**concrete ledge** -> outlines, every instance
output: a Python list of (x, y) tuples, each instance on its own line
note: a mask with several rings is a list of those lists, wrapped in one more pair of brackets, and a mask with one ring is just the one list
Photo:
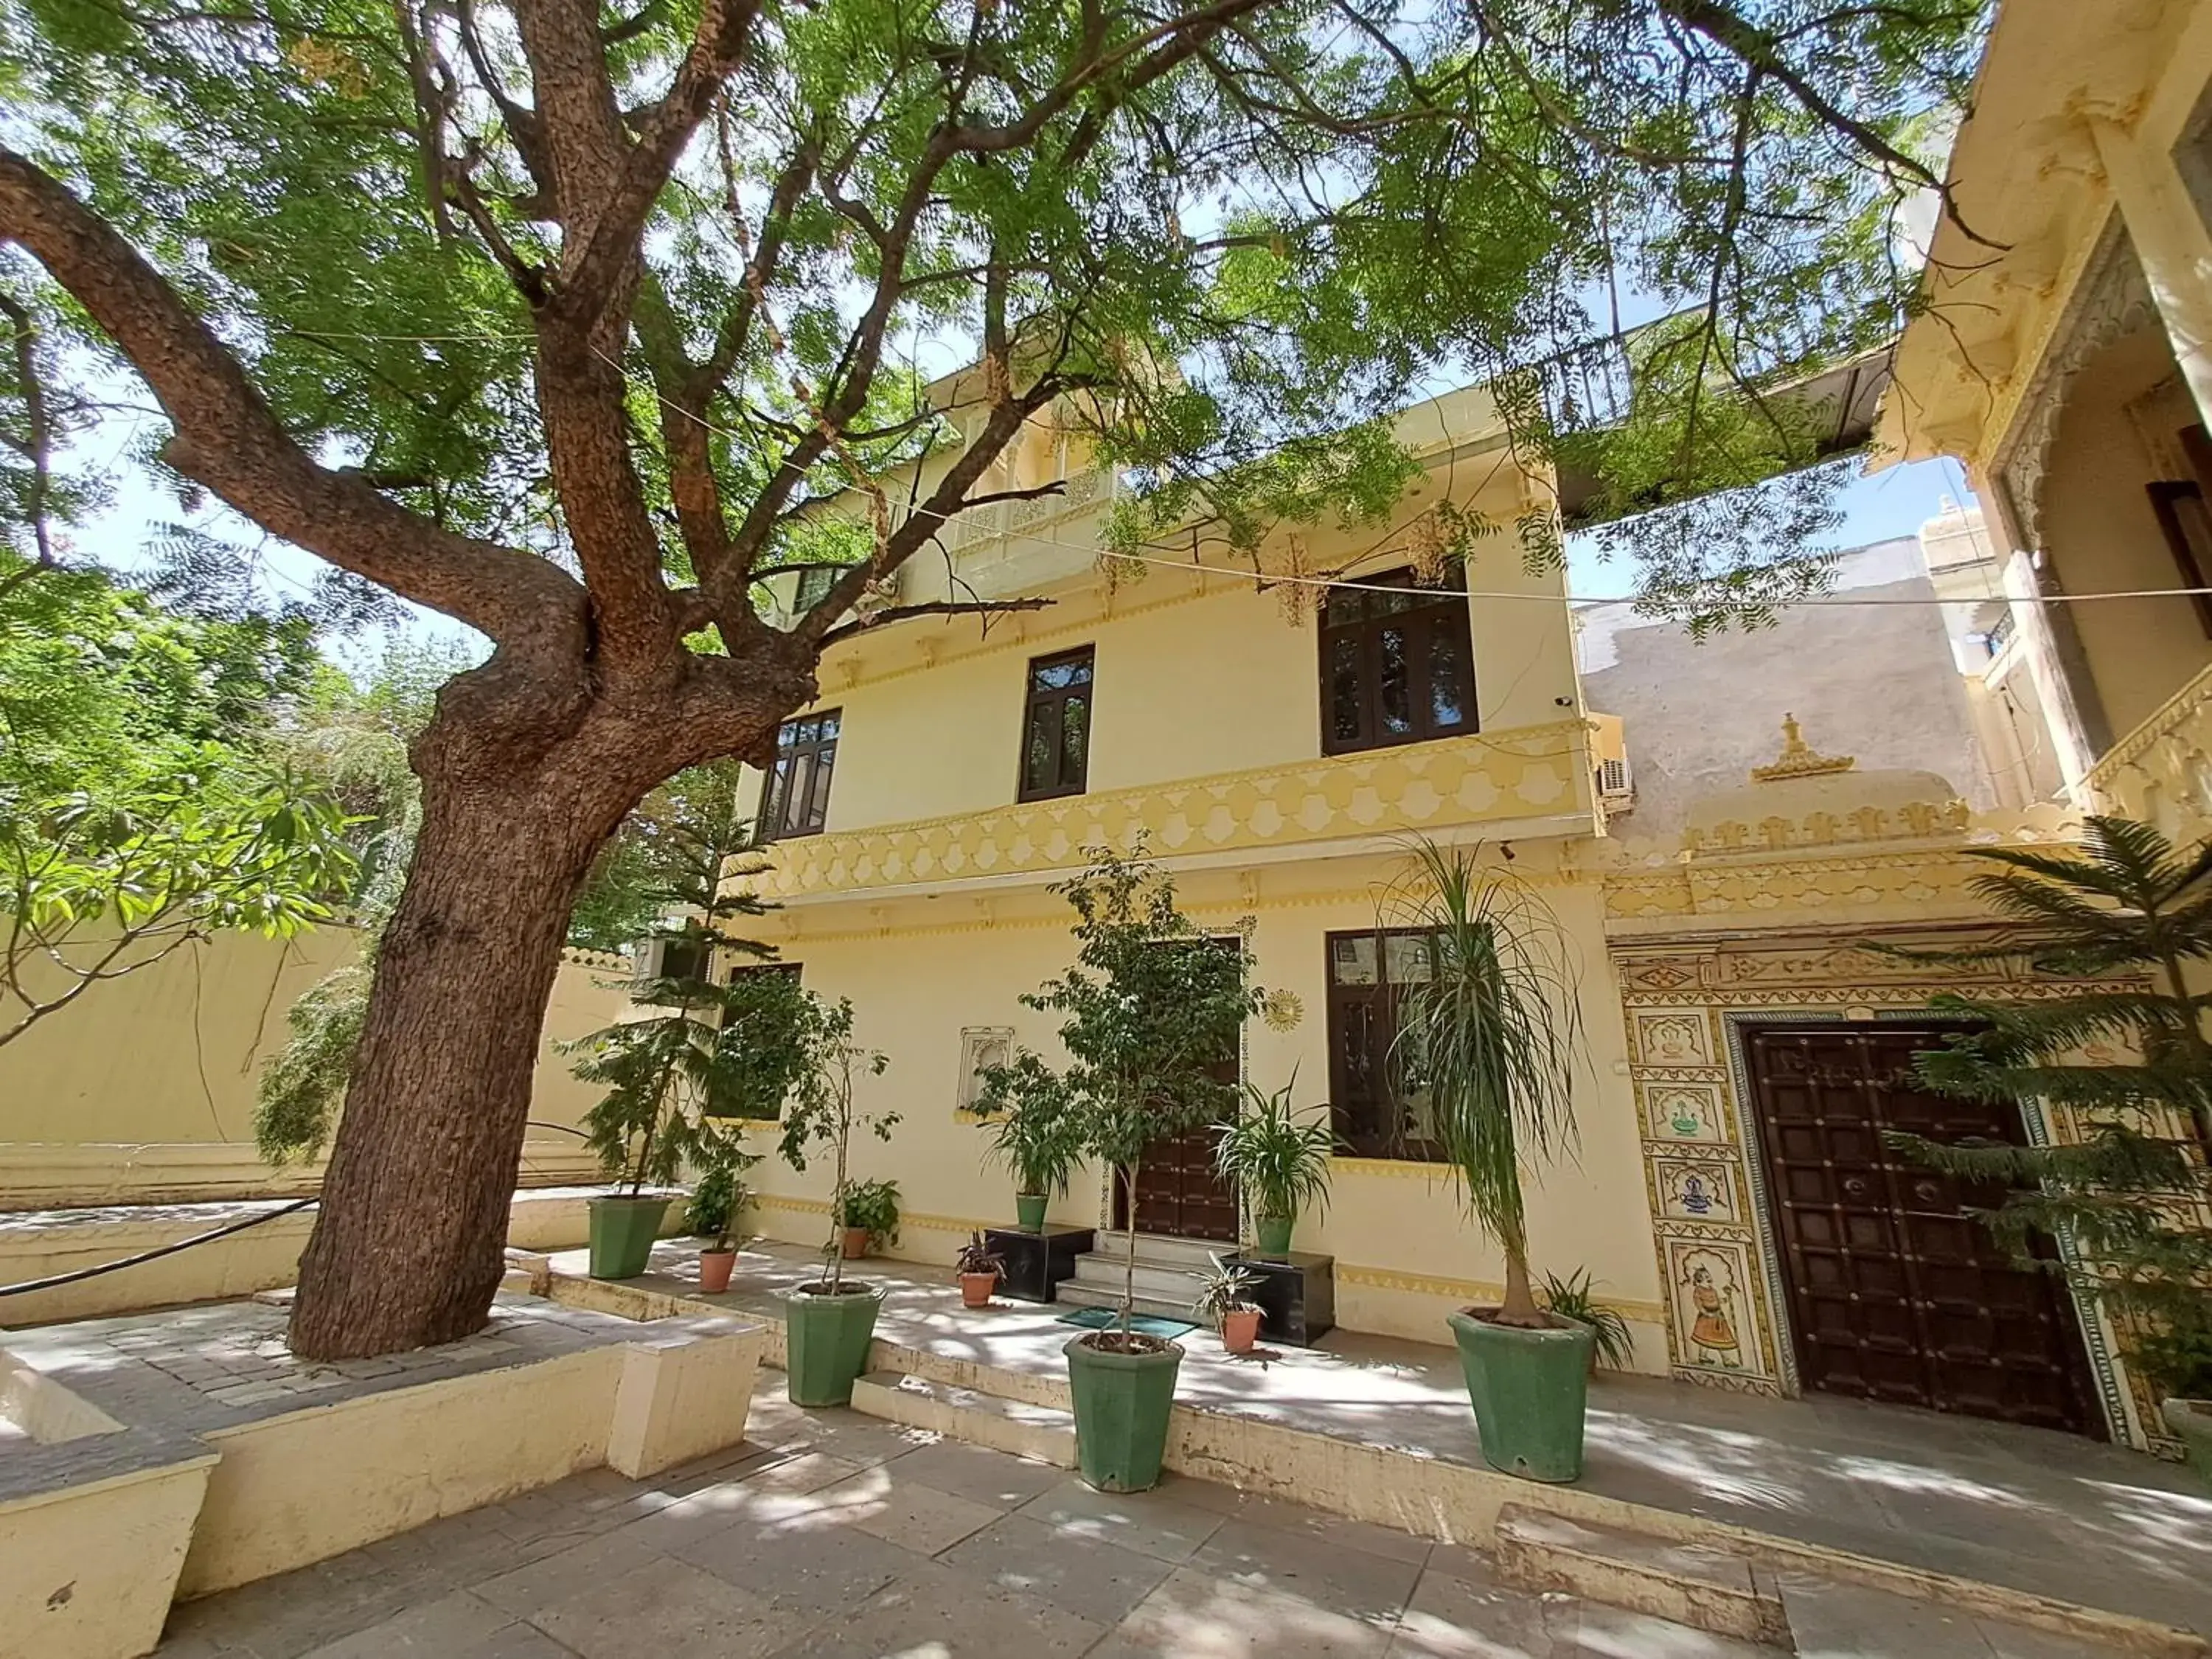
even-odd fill
[[(116, 1206), (129, 1206), (234, 1201), (310, 1195), (319, 1189), (325, 1165), (319, 1160), (274, 1167), (260, 1158), (252, 1144), (236, 1141), (65, 1142), (0, 1141), (0, 1212)], [(527, 1140), (521, 1158), (521, 1186), (588, 1185), (599, 1178), (597, 1159), (579, 1140), (566, 1136)]]
[(1495, 1554), (1504, 1577), (1527, 1589), (1565, 1592), (1741, 1640), (1788, 1648), (1792, 1638), (1779, 1595), (1764, 1571), (1747, 1555), (1705, 1544), (1674, 1543), (1512, 1504), (1502, 1511), (1495, 1535)]
[[(141, 1310), (232, 1299), (291, 1284), (313, 1223), (313, 1211), (301, 1211), (166, 1257), (64, 1286), (0, 1297), (0, 1329), (110, 1316)], [(280, 1209), (286, 1200), (272, 1200), (36, 1211), (0, 1214), (0, 1286), (47, 1278), (116, 1261)], [(572, 1247), (587, 1239), (587, 1201), (604, 1187), (526, 1188), (516, 1193), (510, 1209), (509, 1243), (538, 1252)], [(681, 1227), (681, 1205), (672, 1205), (663, 1233), (672, 1234)]]
[(160, 1639), (216, 1456), (209, 1455), (0, 1504), (0, 1659), (126, 1659), (152, 1652)]
[(1065, 1468), (1079, 1467), (1073, 1413), (890, 1371), (873, 1371), (856, 1381), (852, 1399), (853, 1408), (890, 1421)]
[(632, 1321), (503, 1297), (486, 1332), (447, 1346), (370, 1360), (309, 1365), (283, 1351), (282, 1310), (256, 1300), (20, 1333), (0, 1355), (0, 1394), (21, 1435), (0, 1439), (0, 1659), (124, 1659), (151, 1650), (170, 1603), (270, 1577), (605, 1464), (639, 1479), (742, 1441), (765, 1334), (761, 1327), (692, 1307), (641, 1328)]
[(1495, 1549), (1500, 1514), (1512, 1504), (1682, 1544), (1714, 1546), (1738, 1552), (1773, 1573), (1796, 1569), (1844, 1583), (1951, 1606), (2154, 1659), (2212, 1659), (2212, 1641), (2176, 1627), (1993, 1584), (1819, 1547), (1680, 1512), (1603, 1497), (1571, 1486), (1541, 1486), (1486, 1469), (1316, 1434), (1255, 1419), (1178, 1405), (1173, 1415), (1165, 1465), (1171, 1470), (1297, 1501), (1358, 1519), (1446, 1540)]

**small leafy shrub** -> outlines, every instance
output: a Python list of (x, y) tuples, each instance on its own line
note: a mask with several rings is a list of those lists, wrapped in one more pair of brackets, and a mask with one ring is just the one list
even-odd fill
[(836, 1205), (838, 1225), (842, 1228), (865, 1228), (872, 1243), (896, 1243), (899, 1233), (900, 1204), (897, 1183), (889, 1181), (863, 1181), (848, 1184)]

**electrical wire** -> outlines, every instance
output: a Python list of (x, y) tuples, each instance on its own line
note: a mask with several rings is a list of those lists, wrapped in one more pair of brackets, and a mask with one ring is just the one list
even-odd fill
[(0, 1298), (64, 1286), (153, 1261), (252, 1228), (319, 1204), (319, 1196), (293, 1201), (276, 1209), (191, 1237), (112, 1261), (32, 1280), (0, 1287)]
[[(1024, 531), (998, 532), (1011, 540), (1149, 566), (1253, 580), (1260, 584), (1399, 594), (1406, 590), (1396, 585), (1346, 578), (1249, 571), (1077, 543)], [(2212, 596), (2212, 586), (2003, 596), (2008, 604), (2056, 605), (2113, 600), (2181, 599)], [(510, 343), (534, 338), (526, 334), (398, 335), (294, 329), (295, 335), (400, 343)], [(1832, 593), (1803, 595), (1774, 602), (1786, 605), (1846, 607), (1938, 606), (1954, 602), (1936, 596), (1859, 596)], [(1637, 604), (1638, 594), (1603, 595), (1468, 589), (1466, 598), (1486, 601), (1527, 601), (1579, 606)], [(715, 434), (734, 441), (750, 442), (748, 435), (710, 422), (663, 397), (648, 381), (599, 347), (593, 351), (650, 396)], [(933, 517), (948, 525), (960, 515), (910, 504), (904, 509), (909, 516)], [(1164, 552), (1177, 550), (1170, 544), (1155, 541), (1140, 544)], [(765, 577), (777, 574), (770, 568), (756, 573)]]

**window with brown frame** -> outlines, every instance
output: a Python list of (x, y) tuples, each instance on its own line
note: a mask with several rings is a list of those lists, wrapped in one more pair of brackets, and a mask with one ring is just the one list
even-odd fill
[(1412, 570), (1402, 569), (1358, 580), (1395, 590), (1381, 592), (1370, 587), (1329, 590), (1319, 629), (1322, 750), (1334, 755), (1473, 732), (1478, 725), (1466, 593), (1417, 586)]
[(841, 726), (842, 710), (830, 710), (786, 721), (778, 732), (776, 760), (765, 790), (760, 817), (760, 837), (765, 841), (819, 833), (823, 828)]
[(1442, 1162), (1447, 1155), (1436, 1136), (1428, 1092), (1407, 1076), (1403, 1056), (1391, 1054), (1400, 1028), (1399, 988), (1426, 981), (1433, 969), (1434, 934), (1424, 930), (1368, 931), (1327, 934), (1327, 1011), (1333, 1128), (1343, 1154), (1353, 1157)]
[(1029, 668), (1018, 800), (1029, 801), (1082, 793), (1085, 787), (1094, 678), (1094, 647), (1085, 647), (1032, 660)]

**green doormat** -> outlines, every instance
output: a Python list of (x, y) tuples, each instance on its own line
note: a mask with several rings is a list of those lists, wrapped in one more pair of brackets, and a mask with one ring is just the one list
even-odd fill
[[(1198, 1328), (1193, 1322), (1139, 1314), (1132, 1316), (1131, 1324), (1133, 1331), (1164, 1340), (1173, 1340)], [(1092, 1329), (1103, 1329), (1118, 1323), (1118, 1314), (1112, 1309), (1091, 1307), (1076, 1310), (1059, 1316), (1057, 1322)]]

